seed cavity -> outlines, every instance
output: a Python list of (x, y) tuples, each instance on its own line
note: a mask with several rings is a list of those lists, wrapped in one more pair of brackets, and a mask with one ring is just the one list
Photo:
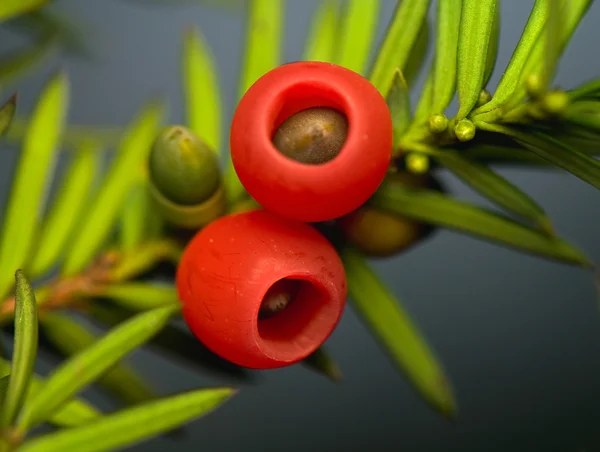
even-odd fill
[(278, 281), (269, 288), (263, 299), (259, 312), (259, 319), (270, 317), (283, 310), (288, 307), (289, 304), (293, 302), (297, 295), (300, 284), (299, 280), (283, 279)]

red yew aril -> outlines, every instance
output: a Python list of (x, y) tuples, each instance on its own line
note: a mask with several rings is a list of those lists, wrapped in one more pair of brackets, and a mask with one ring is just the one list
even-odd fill
[(225, 359), (244, 367), (262, 369), (282, 367), (300, 361), (316, 350), (330, 335), (340, 319), (345, 303), (347, 293), (344, 267), (334, 248), (325, 237), (310, 225), (284, 218), (263, 209), (221, 217), (199, 231), (186, 247), (179, 265), (176, 279), (179, 298), (182, 302), (184, 319), (195, 336), (211, 350)]
[[(328, 221), (348, 213), (363, 204), (376, 190), (384, 178), (390, 163), (392, 148), (392, 122), (385, 99), (371, 83), (359, 74), (337, 65), (319, 62), (298, 62), (281, 66), (267, 73), (251, 86), (239, 103), (233, 118), (230, 133), (230, 144), (232, 161), (239, 178), (250, 195), (266, 209), (287, 217), (306, 222)], [(316, 126), (311, 124), (309, 114), (300, 121), (306, 128), (305, 137), (293, 123), (289, 128), (301, 147), (306, 147), (306, 140), (313, 140), (329, 128), (344, 132), (345, 136), (341, 149), (324, 149), (326, 156), (320, 160), (302, 150), (307, 156), (305, 161), (298, 161), (291, 157), (294, 153), (277, 134), (279, 128), (297, 113), (317, 111)], [(339, 146), (339, 137), (333, 136), (331, 146)], [(284, 144), (286, 149), (277, 149), (274, 141)], [(340, 112), (347, 121), (339, 121)]]

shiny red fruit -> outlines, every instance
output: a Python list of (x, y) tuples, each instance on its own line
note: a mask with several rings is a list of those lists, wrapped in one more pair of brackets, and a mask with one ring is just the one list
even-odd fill
[[(307, 222), (327, 221), (346, 214), (363, 204), (375, 191), (383, 180), (390, 162), (392, 149), (392, 122), (385, 99), (370, 82), (355, 72), (333, 64), (317, 62), (300, 62), (283, 65), (267, 73), (248, 90), (239, 103), (233, 118), (230, 134), (231, 157), (238, 176), (249, 194), (266, 209), (287, 217)], [(284, 121), (297, 113), (315, 107), (330, 107), (344, 114), (348, 122), (348, 132), (341, 151), (331, 160), (318, 164), (301, 163), (286, 156), (275, 147), (272, 140), (279, 127)]]
[[(183, 304), (183, 315), (187, 324), (196, 337), (216, 354), (240, 366), (259, 369), (282, 367), (300, 361), (316, 350), (330, 335), (338, 323), (344, 307), (347, 293), (344, 267), (333, 246), (312, 226), (281, 217), (268, 211), (258, 210), (221, 217), (197, 233), (185, 250), (179, 265), (176, 279), (179, 298)], [(273, 299), (273, 291), (290, 289), (283, 298)], [(263, 316), (260, 312), (270, 305), (274, 308), (269, 316)]]

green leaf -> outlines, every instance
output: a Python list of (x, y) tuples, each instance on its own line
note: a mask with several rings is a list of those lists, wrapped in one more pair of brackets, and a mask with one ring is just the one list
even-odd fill
[(113, 282), (119, 282), (134, 278), (143, 274), (151, 269), (161, 262), (169, 262), (177, 265), (181, 257), (182, 250), (179, 244), (169, 239), (162, 238), (142, 243), (137, 249), (128, 253), (122, 254), (118, 263), (115, 264), (105, 276), (106, 280)]
[(306, 367), (316, 372), (325, 376), (335, 382), (341, 381), (343, 377), (340, 369), (338, 365), (322, 346), (302, 361), (302, 364)]
[(345, 13), (342, 20), (340, 36), (338, 38), (338, 48), (337, 57), (335, 63), (361, 74), (365, 71), (369, 58), (377, 29), (380, 6), (380, 0), (372, 0), (368, 1), (360, 0), (347, 0), (345, 3)]
[(429, 0), (406, 0), (399, 2), (382, 44), (379, 50), (369, 77), (372, 84), (382, 93), (386, 93), (390, 84), (393, 72), (397, 68), (404, 70), (416, 42), (423, 23), (425, 21), (430, 2)]
[(568, 91), (569, 96), (572, 102), (583, 99), (591, 98), (592, 99), (600, 99), (600, 78), (598, 78), (586, 83), (581, 85), (575, 89)]
[[(229, 378), (240, 382), (252, 380), (252, 375), (247, 370), (221, 358), (206, 347), (187, 331), (169, 323), (155, 336), (149, 341), (149, 347), (170, 359), (174, 359), (189, 367), (194, 368), (204, 373), (207, 371), (219, 378)], [(112, 326), (130, 318), (131, 312), (118, 305), (99, 303), (93, 303), (90, 307), (90, 313), (93, 319), (103, 325)]]
[[(560, 45), (556, 58), (560, 57), (565, 49), (583, 17), (591, 5), (592, 0), (562, 0), (562, 6), (560, 15), (561, 19), (561, 30)], [(536, 41), (534, 48), (527, 59), (519, 82), (519, 89), (515, 90), (507, 103), (510, 106), (515, 106), (526, 97), (525, 82), (529, 76), (539, 73), (544, 63), (545, 46), (546, 40), (541, 38)]]
[(113, 284), (103, 287), (93, 294), (94, 295), (109, 299), (115, 303), (131, 311), (142, 311), (168, 305), (175, 305), (179, 303), (177, 292), (174, 286), (165, 284), (158, 285), (145, 282), (129, 282), (120, 284)]
[(244, 56), (243, 69), (240, 81), (240, 98), (251, 85), (263, 75), (280, 64), (283, 38), (282, 28), (284, 4), (284, 0), (251, 0), (247, 25), (246, 48)]
[(459, 104), (459, 110), (456, 116), (457, 121), (466, 118), (476, 105), (481, 91), (484, 87), (484, 81), (488, 50), (494, 24), (495, 11), (497, 7), (497, 0), (463, 0), (461, 12), (461, 18), (458, 47), (457, 89)]
[(560, 57), (562, 17), (561, 16), (561, 4), (562, 0), (549, 0), (549, 5), (548, 16), (544, 30), (544, 53), (543, 64), (541, 74), (541, 85), (545, 91), (554, 77), (557, 64)]
[(429, 22), (426, 17), (423, 21), (414, 45), (404, 66), (405, 68), (403, 72), (409, 89), (413, 87), (414, 83), (422, 69), (426, 57), (429, 49), (430, 29)]
[(312, 61), (333, 62), (338, 38), (338, 27), (340, 19), (340, 9), (339, 0), (323, 0), (319, 5), (315, 13), (311, 23), (311, 27), (306, 42), (303, 58), (304, 61)]
[[(61, 427), (74, 427), (84, 425), (103, 416), (102, 413), (85, 401), (81, 399), (70, 399), (49, 416), (48, 423)], [(34, 391), (27, 397), (26, 404), (35, 397), (36, 393), (43, 387), (44, 381), (40, 379), (32, 380)]]
[(18, 167), (15, 176), (4, 220), (0, 242), (0, 300), (4, 298), (13, 284), (12, 275), (15, 270), (24, 266), (32, 249), (37, 225), (47, 194), (47, 185), (53, 175), (60, 137), (65, 123), (68, 101), (69, 84), (66, 75), (60, 73), (47, 84), (37, 104), (25, 137)]
[(546, 258), (587, 267), (592, 265), (584, 254), (580, 251), (561, 239), (549, 237), (545, 234), (527, 227), (506, 217), (485, 209), (456, 200), (432, 190), (422, 190), (394, 185), (384, 182), (379, 189), (371, 199), (371, 204), (392, 213), (465, 233)]
[(462, 151), (463, 155), (468, 158), (486, 164), (500, 164), (529, 165), (543, 166), (548, 167), (550, 163), (534, 154), (521, 147), (513, 147), (500, 145), (484, 144), (475, 144)]
[(72, 275), (84, 269), (95, 256), (108, 237), (116, 223), (120, 212), (129, 192), (135, 184), (138, 170), (144, 165), (152, 143), (155, 137), (162, 118), (162, 107), (156, 104), (150, 104), (138, 115), (126, 131), (117, 154), (97, 194), (90, 204), (89, 211), (84, 217), (81, 225), (72, 239), (71, 245), (67, 253), (62, 271), (63, 275)]
[(124, 204), (120, 217), (120, 238), (121, 250), (126, 253), (130, 253), (135, 251), (147, 241), (156, 239), (160, 236), (164, 226), (164, 221), (160, 214), (156, 209), (150, 194), (149, 189), (147, 176), (142, 173), (130, 191)]
[(213, 56), (200, 31), (193, 27), (186, 30), (183, 43), (183, 86), (186, 111), (186, 121), (190, 129), (194, 131), (218, 156), (221, 151), (221, 100), (219, 80)]
[(19, 449), (23, 452), (42, 452), (86, 450), (86, 452), (100, 452), (120, 449), (151, 438), (159, 434), (180, 426), (212, 411), (228, 400), (236, 391), (230, 388), (216, 388), (191, 391), (172, 396), (137, 407), (127, 409), (105, 417), (89, 425), (50, 434), (26, 442)]
[(0, 136), (8, 129), (12, 122), (16, 109), (17, 98), (17, 94), (15, 92), (0, 108)]
[[(94, 126), (69, 123), (64, 131), (62, 138), (62, 143), (65, 148), (71, 150), (76, 150), (90, 142), (101, 143), (108, 148), (115, 146), (121, 141), (123, 130), (119, 127), (114, 127), (103, 125), (96, 125)], [(7, 141), (17, 144), (21, 142), (30, 123), (30, 119), (22, 116), (16, 115), (10, 128), (6, 133), (5, 137)]]
[(437, 26), (436, 47), (433, 74), (433, 103), (431, 108), (432, 114), (438, 114), (443, 113), (452, 100), (455, 93), (456, 85), (457, 58), (458, 40), (460, 25), (462, 0), (446, 0), (437, 2)]
[(88, 143), (71, 156), (71, 164), (62, 180), (60, 189), (53, 205), (45, 220), (39, 236), (33, 260), (30, 265), (30, 273), (34, 278), (43, 274), (49, 270), (57, 263), (77, 226), (91, 194), (96, 176), (99, 172), (101, 155), (98, 145), (92, 143)]
[(413, 126), (421, 125), (427, 122), (430, 116), (433, 103), (433, 69), (432, 67), (427, 77), (425, 80), (415, 111), (413, 118)]
[(534, 223), (544, 232), (553, 235), (553, 231), (548, 217), (540, 206), (524, 192), (509, 181), (487, 167), (483, 165), (464, 157), (458, 152), (450, 150), (442, 150), (434, 154), (434, 158), (482, 195), (511, 212)]
[[(70, 427), (82, 425), (103, 415), (97, 409), (80, 399), (72, 399), (67, 402), (51, 416), (48, 422), (54, 425), (64, 427)], [(44, 384), (44, 380), (34, 374), (31, 378), (24, 405), (27, 405)], [(10, 363), (0, 359), (0, 374), (4, 372), (10, 372)]]
[(513, 53), (510, 61), (500, 81), (491, 101), (475, 110), (475, 113), (484, 113), (492, 110), (504, 104), (508, 100), (518, 87), (521, 79), (521, 75), (525, 67), (534, 47), (543, 31), (548, 15), (550, 0), (536, 0), (520, 39)]
[[(284, 4), (284, 0), (251, 0), (247, 28), (246, 46), (244, 57), (242, 74), (240, 80), (240, 98), (251, 85), (263, 75), (281, 63), (281, 43), (283, 42), (282, 23)], [(233, 204), (243, 196), (245, 190), (238, 177), (230, 157), (224, 176), (224, 184), (229, 204)]]
[(36, 9), (41, 7), (46, 4), (49, 0), (3, 0), (0, 4), (0, 22), (28, 12)]
[[(83, 352), (97, 341), (97, 337), (77, 322), (67, 316), (47, 313), (41, 321), (43, 335), (63, 356), (70, 357)], [(118, 400), (128, 405), (143, 403), (157, 398), (154, 391), (149, 387), (148, 383), (124, 363), (117, 363), (98, 378), (98, 384)]]
[(15, 275), (16, 285), (14, 348), (11, 373), (5, 398), (5, 402), (2, 406), (0, 421), (0, 427), (5, 427), (13, 424), (22, 407), (33, 373), (37, 353), (38, 339), (38, 323), (36, 301), (33, 290), (29, 282), (21, 270), (17, 270)]
[(442, 367), (434, 353), (408, 314), (368, 266), (361, 254), (352, 248), (343, 248), (340, 253), (347, 273), (348, 291), (354, 307), (380, 343), (426, 401), (446, 416), (453, 417), (456, 412), (456, 406), (451, 387)]
[(485, 123), (478, 123), (477, 126), (484, 130), (500, 133), (513, 137), (517, 142), (540, 157), (569, 172), (584, 181), (600, 189), (600, 162), (593, 158), (580, 152), (570, 148), (553, 138), (544, 134), (533, 130), (529, 130), (525, 132), (513, 127), (504, 126)]
[(410, 111), (410, 101), (408, 87), (401, 71), (397, 68), (394, 72), (394, 76), (391, 87), (386, 96), (386, 99), (392, 120), (394, 139), (394, 150), (399, 146), (401, 137), (408, 127), (410, 123), (411, 116)]
[(56, 41), (51, 39), (44, 39), (36, 42), (31, 46), (23, 50), (16, 51), (0, 59), (0, 91), (4, 90), (8, 85), (23, 78), (34, 71), (41, 66), (44, 61), (50, 58), (57, 51)]
[(600, 133), (600, 102), (596, 101), (589, 101), (584, 100), (573, 103), (568, 106), (564, 116), (564, 119), (572, 123), (598, 133)]
[(497, 5), (494, 15), (493, 20), (491, 33), (487, 50), (487, 54), (483, 82), (483, 87), (486, 87), (493, 72), (496, 64), (498, 52), (500, 36), (500, 15), (501, 17), (500, 5)]
[(1, 378), (0, 379), (0, 406), (3, 406), (4, 404), (5, 399), (8, 386), (10, 378), (10, 374)]
[(169, 307), (149, 311), (138, 315), (116, 327), (85, 350), (64, 363), (54, 370), (39, 393), (23, 410), (18, 424), (23, 430), (27, 430), (46, 420), (55, 410), (59, 408), (70, 398), (105, 373), (126, 355), (144, 343), (164, 327), (174, 312), (173, 308)]

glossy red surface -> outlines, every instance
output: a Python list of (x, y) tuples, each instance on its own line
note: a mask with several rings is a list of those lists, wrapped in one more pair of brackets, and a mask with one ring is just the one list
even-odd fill
[[(346, 300), (346, 281), (344, 267), (333, 246), (312, 226), (284, 218), (267, 211), (258, 210), (222, 217), (198, 232), (185, 249), (177, 274), (177, 285), (179, 297), (183, 304), (183, 318), (197, 338), (218, 355), (241, 366), (262, 369), (286, 366), (299, 361), (317, 349), (330, 335), (340, 319)], [(259, 310), (265, 293), (274, 283), (285, 278), (302, 280), (297, 297), (282, 311), (268, 318), (258, 319)]]
[[(357, 73), (333, 64), (317, 62), (298, 62), (281, 66), (264, 75), (243, 96), (234, 115), (230, 132), (230, 143), (232, 160), (239, 178), (248, 192), (266, 209), (287, 217), (307, 222), (324, 221), (339, 217), (359, 207), (373, 194), (383, 180), (390, 162), (393, 138), (391, 117), (385, 99), (369, 81)], [(349, 123), (348, 135), (342, 150), (333, 160), (318, 165), (304, 164), (286, 157), (276, 149), (272, 142), (273, 133), (285, 119), (302, 110), (318, 106), (334, 108), (345, 114)]]

